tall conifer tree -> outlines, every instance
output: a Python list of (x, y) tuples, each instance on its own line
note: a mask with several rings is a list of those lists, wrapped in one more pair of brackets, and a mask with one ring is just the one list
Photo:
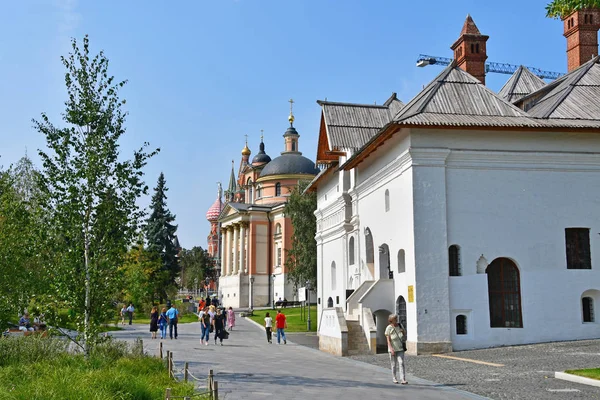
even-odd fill
[(177, 225), (172, 224), (175, 220), (175, 216), (168, 210), (166, 202), (167, 198), (166, 193), (168, 190), (163, 172), (161, 172), (153, 195), (150, 207), (151, 213), (147, 221), (146, 230), (146, 239), (148, 250), (161, 258), (161, 265), (160, 276), (155, 276), (154, 281), (156, 285), (156, 292), (162, 299), (166, 298), (169, 286), (176, 286), (176, 279), (179, 275), (180, 269), (177, 256), (179, 250), (176, 241), (176, 235)]

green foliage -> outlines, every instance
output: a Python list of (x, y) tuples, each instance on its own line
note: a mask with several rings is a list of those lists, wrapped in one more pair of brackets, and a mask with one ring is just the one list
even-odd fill
[(286, 216), (290, 217), (293, 228), (292, 243), (291, 249), (288, 249), (285, 262), (286, 267), (289, 271), (288, 278), (297, 287), (303, 287), (307, 280), (311, 281), (312, 287), (316, 287), (317, 267), (317, 248), (315, 239), (316, 231), (316, 216), (313, 214), (317, 207), (316, 193), (312, 192), (308, 193), (302, 193), (309, 183), (308, 181), (301, 181), (298, 187), (294, 187), (286, 204), (284, 212)]
[(166, 193), (168, 189), (166, 186), (166, 181), (163, 173), (161, 173), (158, 179), (157, 185), (154, 191), (150, 207), (151, 213), (146, 222), (145, 230), (147, 247), (148, 251), (157, 255), (161, 261), (161, 268), (160, 273), (153, 277), (157, 291), (156, 294), (162, 299), (167, 298), (167, 292), (169, 287), (176, 286), (176, 279), (179, 275), (180, 269), (177, 256), (179, 250), (176, 243), (176, 234), (177, 226), (173, 224), (175, 217), (168, 209), (166, 202), (167, 198)]
[(35, 170), (29, 158), (23, 157), (15, 166), (4, 172), (0, 172), (0, 275), (6, 278), (0, 280), (0, 328), (6, 327), (7, 320), (21, 312), (28, 304), (28, 300), (33, 293), (41, 293), (45, 289), (43, 267), (43, 256), (48, 250), (43, 244), (43, 230), (39, 228), (43, 226), (44, 218), (40, 204), (43, 200), (39, 185), (39, 173)]
[(191, 250), (185, 249), (182, 250), (180, 256), (180, 263), (182, 274), (181, 281), (183, 287), (193, 290), (196, 290), (203, 287), (205, 278), (208, 277), (212, 277), (212, 267), (211, 260), (206, 250), (199, 246), (195, 246)]
[(143, 244), (137, 244), (128, 251), (123, 264), (119, 269), (119, 274), (123, 276), (123, 294), (121, 298), (127, 303), (131, 302), (136, 306), (138, 311), (142, 312), (141, 304), (151, 304), (153, 300), (155, 291), (154, 283), (153, 279), (161, 275), (161, 261), (157, 255), (143, 248)]
[(55, 308), (68, 308), (73, 310), (79, 331), (83, 337), (87, 355), (100, 325), (112, 315), (112, 303), (121, 286), (121, 277), (117, 268), (122, 264), (129, 244), (133, 242), (143, 213), (137, 206), (136, 200), (148, 191), (142, 179), (142, 169), (157, 150), (146, 153), (147, 142), (133, 154), (132, 160), (124, 160), (119, 151), (119, 141), (125, 132), (125, 113), (122, 108), (126, 101), (119, 99), (119, 91), (127, 82), (115, 82), (114, 77), (108, 75), (108, 59), (101, 52), (92, 58), (89, 48), (89, 40), (86, 35), (81, 49), (76, 40), (72, 39), (72, 53), (61, 59), (66, 69), (65, 80), (68, 97), (63, 119), (66, 126), (62, 128), (54, 126), (46, 114), (42, 114), (40, 121), (34, 121), (35, 128), (45, 136), (49, 151), (39, 151), (43, 164), (42, 180), (46, 198), (45, 213), (50, 220), (46, 233), (53, 256), (46, 260), (48, 276), (52, 278), (49, 285), (51, 305)]
[(589, 8), (600, 8), (600, 0), (555, 0), (546, 5), (546, 16), (550, 18), (564, 18), (573, 12), (579, 10)]
[(600, 380), (600, 368), (595, 368), (591, 369), (571, 370), (567, 370), (564, 372), (575, 375), (589, 378), (593, 379)]
[(150, 399), (163, 400), (166, 387), (172, 388), (172, 396), (192, 396), (193, 384), (177, 383), (170, 379), (163, 360), (139, 355), (124, 342), (107, 342), (94, 347), (87, 362), (81, 354), (71, 354), (65, 350), (65, 341), (30, 337), (0, 340), (0, 367), (0, 398), (13, 399), (59, 400), (80, 399)]

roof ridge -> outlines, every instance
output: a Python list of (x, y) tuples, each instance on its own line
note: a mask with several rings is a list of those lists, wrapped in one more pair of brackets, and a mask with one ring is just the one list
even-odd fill
[(525, 68), (523, 65), (520, 65), (514, 76), (515, 79), (514, 79), (510, 88), (509, 89), (508, 94), (510, 95), (515, 92), (514, 91), (518, 83), (523, 71)]
[(449, 65), (420, 92), (412, 99), (401, 109), (400, 109), (396, 115), (392, 117), (392, 121), (396, 121), (399, 116), (405, 111), (410, 110), (411, 106), (425, 96), (423, 103), (414, 112), (402, 116), (402, 119), (406, 119), (411, 117), (417, 114), (421, 113), (425, 106), (431, 99), (435, 94), (441, 85), (443, 80), (447, 77), (454, 68), (456, 68), (456, 60), (453, 60)]
[(585, 64), (581, 67), (586, 66), (583, 68), (579, 68), (573, 72), (573, 80), (570, 82), (565, 82), (568, 86), (549, 109), (543, 114), (542, 114), (541, 118), (550, 118), (550, 116), (566, 98), (570, 95), (573, 90), (575, 86), (587, 73), (594, 65), (598, 60), (598, 56), (596, 56), (596, 61), (592, 58), (591, 62)]
[(337, 102), (327, 101), (321, 100), (317, 100), (317, 103), (322, 106), (325, 105), (343, 106), (360, 107), (381, 108), (383, 109), (388, 108), (386, 105), (368, 104), (355, 103)]

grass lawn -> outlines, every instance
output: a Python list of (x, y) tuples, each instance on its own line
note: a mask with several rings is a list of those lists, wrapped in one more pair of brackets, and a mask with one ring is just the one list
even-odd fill
[[(179, 324), (183, 323), (187, 323), (198, 322), (198, 319), (197, 315), (192, 313), (191, 313), (180, 315), (180, 317), (178, 322)], [(145, 316), (142, 318), (133, 318), (133, 323), (138, 324), (150, 324), (150, 320), (149, 316)], [(128, 320), (126, 318), (126, 324), (128, 324)]]
[[(288, 332), (307, 332), (307, 324), (306, 320), (301, 320), (301, 307), (296, 307), (294, 308), (285, 308), (281, 309), (283, 313), (286, 316), (288, 328), (285, 330)], [(275, 317), (278, 311), (274, 310), (254, 310), (254, 316), (248, 317), (264, 326), (264, 320), (266, 312), (269, 312), (271, 317), (273, 318), (273, 328), (275, 331)], [(317, 311), (316, 306), (311, 306), (311, 331), (316, 333), (317, 327)]]
[(169, 378), (165, 363), (158, 358), (136, 355), (123, 344), (115, 343), (105, 344), (93, 352), (89, 360), (85, 360), (82, 354), (71, 354), (66, 350), (65, 341), (54, 339), (40, 339), (32, 337), (0, 339), (0, 399), (30, 400), (71, 400), (88, 399), (101, 400), (124, 399), (164, 400), (165, 388), (172, 388), (173, 396), (191, 396), (194, 392), (193, 384), (178, 383)]
[(592, 369), (570, 370), (564, 371), (567, 373), (575, 375), (593, 379), (600, 380), (600, 368), (596, 368)]

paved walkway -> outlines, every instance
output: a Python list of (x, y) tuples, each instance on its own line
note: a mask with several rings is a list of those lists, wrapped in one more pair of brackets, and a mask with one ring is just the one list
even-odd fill
[[(263, 329), (251, 321), (238, 317), (236, 327), (222, 346), (215, 346), (211, 334), (211, 345), (205, 346), (199, 344), (200, 328), (198, 323), (180, 325), (178, 340), (164, 340), (163, 349), (173, 352), (176, 370), (182, 369), (184, 361), (188, 361), (191, 374), (205, 378), (209, 369), (213, 369), (219, 384), (220, 399), (254, 399), (275, 398), (283, 400), (294, 399), (334, 399), (357, 400), (399, 397), (414, 399), (484, 399), (478, 396), (446, 386), (439, 385), (408, 375), (409, 385), (393, 385), (389, 368), (384, 368), (344, 358), (335, 357), (313, 349), (291, 343), (294, 335), (290, 335), (287, 345), (268, 344)], [(126, 330), (110, 333), (114, 338), (130, 340), (140, 337), (144, 340), (145, 351), (149, 354), (157, 354), (160, 340), (151, 340), (147, 325), (125, 326)]]

